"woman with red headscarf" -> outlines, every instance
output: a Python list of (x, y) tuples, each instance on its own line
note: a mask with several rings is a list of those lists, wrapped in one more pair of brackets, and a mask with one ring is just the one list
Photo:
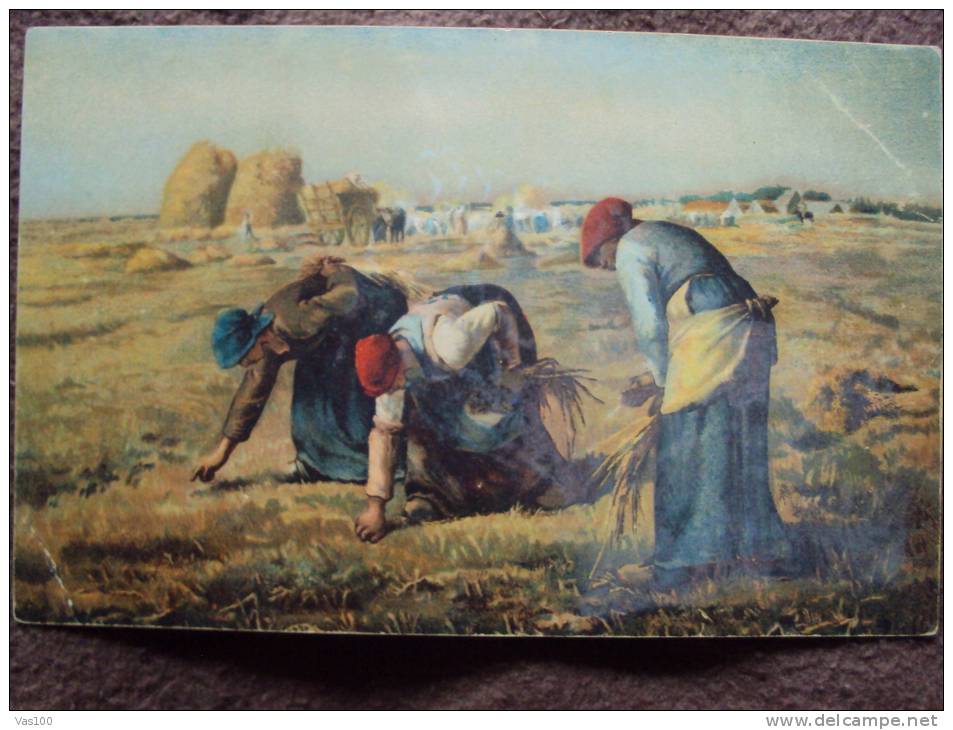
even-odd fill
[(652, 567), (655, 581), (674, 582), (739, 561), (762, 569), (772, 569), (788, 556), (788, 543), (769, 488), (767, 429), (770, 369), (776, 360), (775, 325), (770, 310), (777, 300), (760, 296), (717, 249), (693, 229), (666, 222), (633, 220), (631, 205), (618, 198), (606, 198), (592, 208), (583, 224), (581, 254), (583, 265), (616, 272), (630, 311), (638, 350), (645, 359), (649, 371), (636, 379), (643, 396), (636, 401), (654, 400), (649, 411), (658, 415), (655, 469), (655, 552)]
[(414, 306), (384, 334), (371, 335), (357, 342), (355, 360), (358, 378), (365, 393), (375, 399), (375, 413), (368, 441), (367, 505), (354, 524), (359, 539), (375, 543), (386, 534), (385, 504), (391, 499), (402, 445), (406, 445), (405, 516), (411, 522), (509, 510), (515, 505), (548, 508), (565, 505), (571, 495), (564, 480), (568, 466), (543, 424), (540, 411), (542, 394), (525, 371), (538, 363), (534, 334), (517, 301), (506, 289), (490, 284), (454, 286)]

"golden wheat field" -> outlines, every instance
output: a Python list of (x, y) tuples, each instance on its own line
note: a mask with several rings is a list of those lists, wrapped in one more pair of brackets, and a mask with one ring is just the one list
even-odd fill
[[(551, 513), (512, 512), (395, 529), (379, 545), (362, 544), (352, 531), (364, 495), (359, 485), (286, 482), (294, 452), (289, 436), (290, 366), (253, 435), (210, 485), (189, 482), (192, 463), (214, 446), (240, 371), (216, 368), (209, 341), (213, 318), (225, 306), (252, 307), (293, 277), (303, 257), (319, 252), (342, 254), (359, 270), (402, 270), (434, 290), (453, 283), (492, 281), (515, 293), (536, 331), (540, 353), (573, 368), (587, 368), (600, 403), (588, 400), (577, 456), (598, 462), (597, 445), (633, 418), (618, 396), (630, 377), (643, 371), (621, 293), (612, 273), (583, 270), (576, 262), (579, 229), (522, 236), (537, 257), (502, 263), (479, 260), (480, 230), (459, 238), (411, 237), (402, 245), (320, 249), (302, 228), (274, 229), (250, 253), (226, 231), (187, 230), (160, 234), (153, 219), (30, 221), (21, 224), (18, 270), (16, 380), (14, 595), (16, 617), (22, 621), (261, 630), (479, 634), (728, 635), (921, 634), (936, 630), (940, 527), (941, 225), (846, 214), (804, 225), (784, 219), (702, 231), (760, 292), (778, 296), (779, 361), (773, 373), (771, 411), (772, 491), (811, 571), (787, 580), (728, 575), (669, 593), (646, 592), (628, 583), (625, 566), (645, 556), (639, 535), (595, 580), (587, 578), (605, 533), (609, 497)], [(389, 508), (395, 520), (401, 509), (399, 497)]]

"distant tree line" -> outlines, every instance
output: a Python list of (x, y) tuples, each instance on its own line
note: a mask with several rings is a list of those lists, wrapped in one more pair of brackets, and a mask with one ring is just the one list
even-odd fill
[(706, 200), (724, 202), (729, 202), (733, 197), (741, 202), (749, 202), (755, 199), (755, 195), (751, 193), (738, 192), (732, 191), (722, 191), (707, 196), (693, 195), (687, 195), (680, 197), (678, 203), (683, 204), (697, 200)]
[(883, 214), (892, 216), (902, 220), (910, 220), (934, 222), (940, 222), (942, 218), (942, 208), (938, 207), (909, 203), (902, 206), (888, 201), (874, 201), (868, 198), (861, 197), (854, 200), (850, 208), (851, 212), (866, 214)]
[[(750, 202), (754, 200), (775, 200), (790, 188), (784, 186), (775, 185), (760, 187), (751, 193), (726, 190), (708, 196), (692, 195), (686, 195), (679, 198), (679, 203), (684, 204), (691, 201), (704, 199), (713, 201), (728, 202), (733, 198), (741, 202)], [(831, 200), (828, 194), (809, 190), (803, 197), (808, 200)], [(809, 197), (811, 194), (824, 197)]]
[[(910, 203), (901, 205), (886, 201), (876, 201), (862, 196), (851, 201), (850, 212), (866, 214), (881, 214), (888, 215), (904, 220), (912, 220), (938, 222), (942, 220), (942, 208), (926, 205)], [(734, 198), (740, 202), (749, 202), (753, 200), (775, 200), (791, 188), (779, 185), (761, 186), (751, 193), (732, 191), (722, 191), (707, 196), (693, 195), (682, 196), (678, 202), (682, 204), (696, 200), (706, 200), (727, 202)], [(827, 192), (815, 190), (807, 190), (799, 197), (804, 201), (831, 201), (833, 197)]]
[[(851, 200), (850, 212), (865, 214), (885, 214), (904, 220), (938, 222), (942, 221), (942, 208), (933, 206), (910, 203), (901, 205), (887, 201), (876, 201), (863, 197)], [(753, 200), (776, 200), (791, 188), (779, 185), (761, 186), (751, 193), (725, 190), (706, 196), (692, 194), (681, 196), (677, 202), (683, 205), (691, 201), (702, 200), (728, 202), (733, 198), (741, 202), (749, 202)], [(815, 190), (806, 190), (799, 198), (805, 201), (832, 201), (831, 195), (827, 192)], [(645, 200), (636, 201), (635, 206), (652, 204), (658, 201)]]
[(753, 192), (753, 197), (759, 200), (775, 200), (790, 188), (778, 185), (773, 186), (766, 186), (760, 187)]

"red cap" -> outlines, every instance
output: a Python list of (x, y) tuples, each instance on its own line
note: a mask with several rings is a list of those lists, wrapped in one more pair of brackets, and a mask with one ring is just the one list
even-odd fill
[(355, 363), (359, 381), (365, 393), (370, 397), (375, 398), (389, 391), (397, 377), (400, 365), (400, 354), (395, 344), (390, 336), (385, 334), (376, 334), (363, 338), (357, 342), (355, 352)]
[(622, 199), (611, 197), (605, 199), (594, 205), (587, 215), (582, 228), (581, 251), (581, 259), (583, 264), (590, 267), (594, 266), (593, 257), (603, 243), (620, 238), (633, 227), (632, 212), (632, 206)]

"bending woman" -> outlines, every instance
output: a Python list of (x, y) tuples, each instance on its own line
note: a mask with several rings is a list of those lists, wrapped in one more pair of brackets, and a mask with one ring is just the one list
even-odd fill
[(581, 254), (584, 266), (616, 271), (631, 314), (638, 349), (650, 368), (639, 382), (661, 411), (655, 478), (655, 552), (653, 566), (656, 580), (686, 578), (738, 560), (769, 570), (789, 555), (785, 532), (770, 491), (767, 432), (770, 369), (776, 360), (775, 324), (770, 309), (777, 300), (759, 296), (716, 248), (694, 230), (670, 223), (633, 220), (631, 206), (621, 199), (607, 198), (592, 208), (583, 225)]
[(245, 369), (243, 379), (232, 401), (217, 448), (197, 465), (192, 476), (207, 482), (224, 466), (237, 445), (249, 438), (275, 385), (281, 365), (295, 360), (291, 432), (297, 454), (294, 477), (303, 481), (364, 481), (367, 477), (367, 434), (372, 422), (375, 402), (361, 391), (354, 366), (354, 345), (362, 337), (387, 330), (406, 310), (406, 300), (400, 288), (382, 278), (372, 278), (344, 264), (342, 260), (328, 257), (307, 262), (300, 279), (284, 287), (250, 313), (240, 309), (229, 309), (218, 316), (213, 334), (213, 348), (218, 364), (225, 369), (240, 363)]
[(556, 507), (568, 501), (569, 490), (565, 482), (567, 464), (544, 427), (540, 413), (542, 392), (522, 370), (537, 363), (534, 335), (515, 299), (504, 289), (491, 285), (453, 287), (412, 308), (384, 335), (371, 336), (357, 343), (356, 366), (364, 392), (376, 398), (376, 410), (369, 436), (369, 475), (366, 488), (369, 503), (356, 522), (356, 533), (364, 541), (375, 542), (385, 535), (384, 505), (391, 499), (402, 443), (406, 443), (407, 466), (405, 515), (412, 521), (503, 511), (515, 506)]

